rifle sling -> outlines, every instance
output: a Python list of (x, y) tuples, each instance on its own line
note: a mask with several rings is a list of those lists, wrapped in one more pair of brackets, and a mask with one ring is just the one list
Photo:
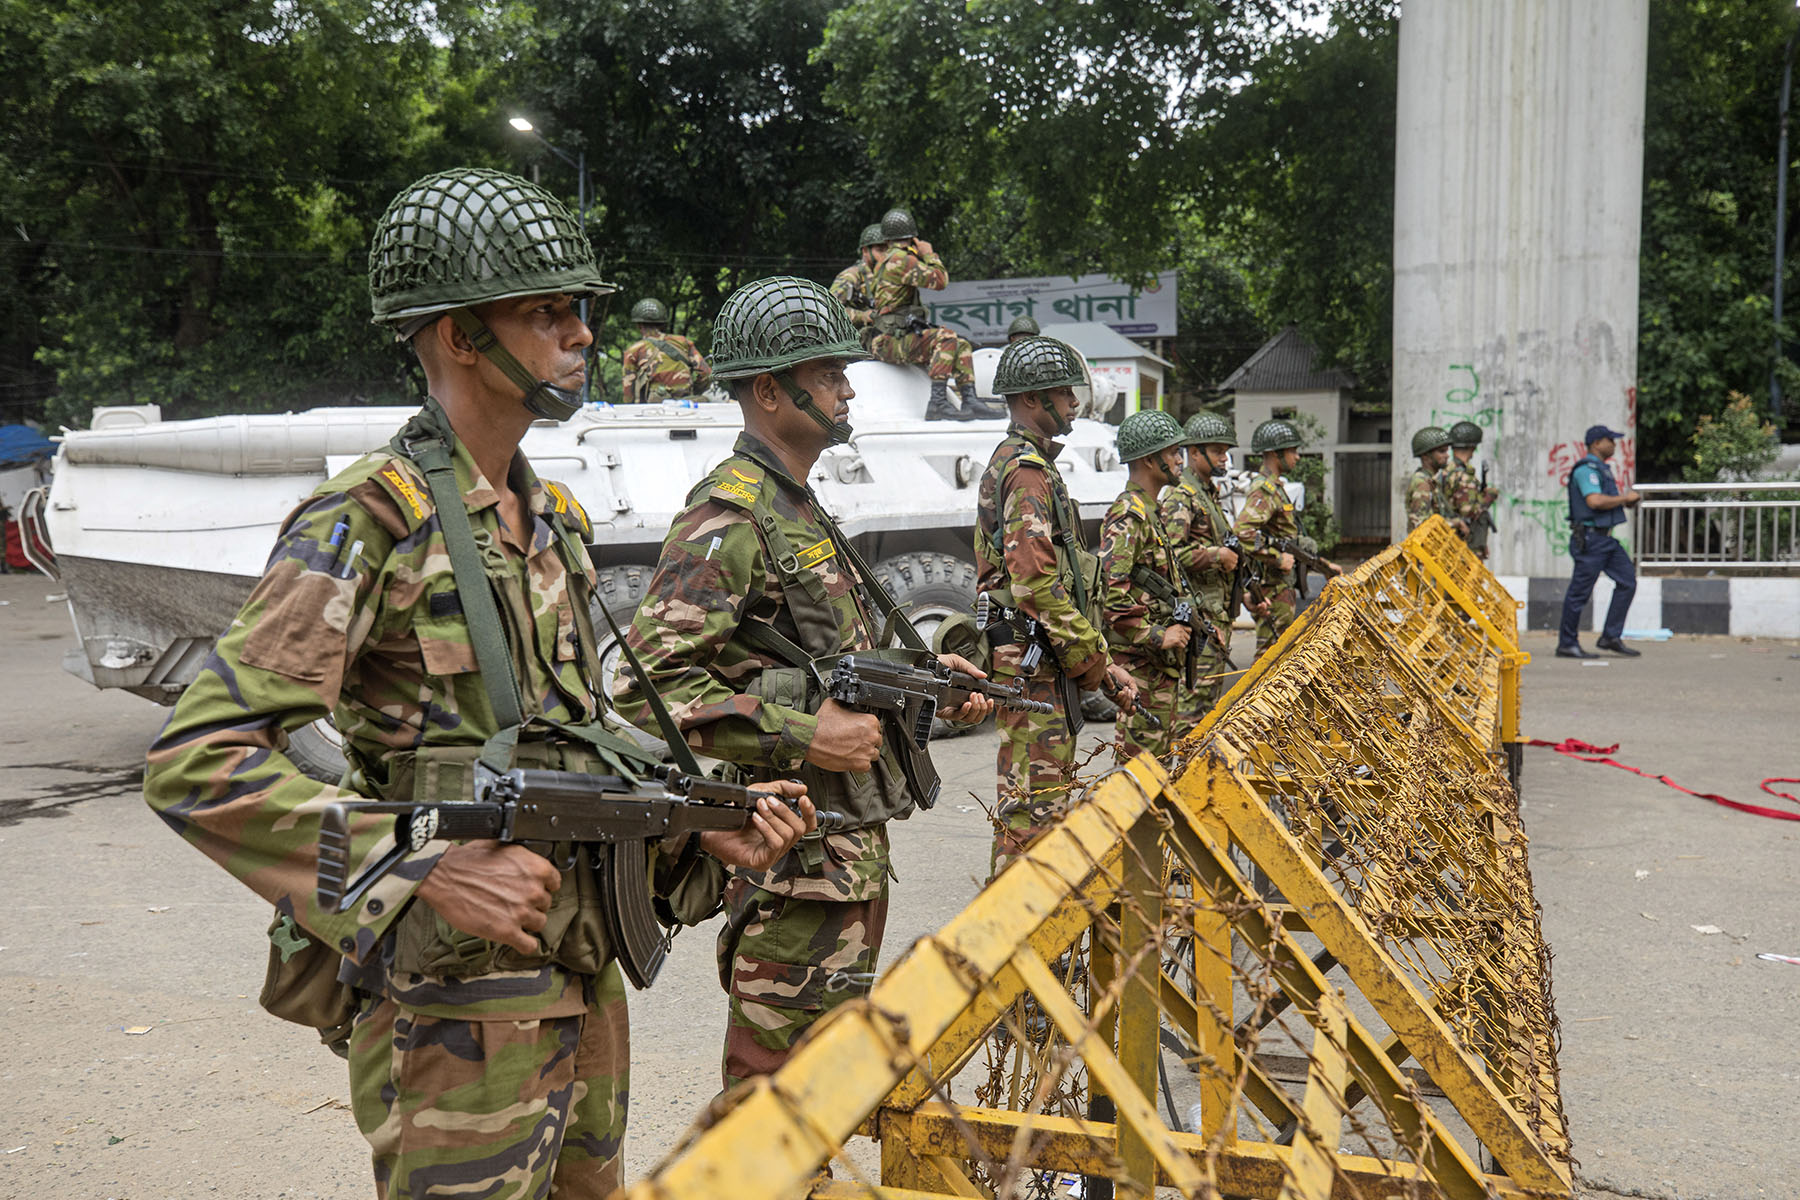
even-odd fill
[(602, 603), (598, 605), (617, 644), (630, 667), (656, 719), (660, 731), (678, 768), (684, 773), (696, 777), (703, 775), (696, 758), (660, 695), (652, 685), (648, 675), (606, 605)]

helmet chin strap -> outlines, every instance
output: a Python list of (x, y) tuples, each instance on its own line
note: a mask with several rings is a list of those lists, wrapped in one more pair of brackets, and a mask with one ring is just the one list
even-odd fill
[(780, 384), (797, 408), (808, 415), (828, 434), (830, 445), (842, 445), (850, 443), (853, 427), (846, 421), (833, 421), (827, 416), (808, 391), (799, 386), (787, 369), (772, 374), (776, 381)]
[(579, 393), (554, 386), (546, 380), (535, 378), (499, 341), (486, 324), (469, 309), (464, 307), (450, 310), (449, 315), (478, 351), (490, 360), (506, 377), (523, 391), (522, 404), (534, 416), (560, 422), (567, 421), (581, 408)]
[(1066, 417), (1057, 407), (1048, 390), (1039, 393), (1041, 406), (1051, 419), (1054, 425), (1053, 437), (1066, 437), (1073, 431), (1073, 416)]

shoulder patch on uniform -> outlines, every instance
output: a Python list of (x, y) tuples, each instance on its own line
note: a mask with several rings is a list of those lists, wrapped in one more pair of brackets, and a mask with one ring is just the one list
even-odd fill
[(565, 484), (549, 481), (542, 481), (545, 489), (547, 506), (553, 515), (578, 533), (584, 543), (593, 541), (593, 525), (585, 510)]
[(1050, 465), (1047, 459), (1034, 449), (1028, 449), (1021, 452), (1015, 461), (1020, 465), (1027, 465), (1047, 469)]
[(795, 557), (802, 568), (812, 568), (837, 555), (837, 548), (829, 537), (817, 542), (797, 552)]
[(378, 470), (377, 479), (407, 505), (415, 519), (424, 520), (428, 501), (423, 490), (409, 475), (396, 460)]
[(1126, 494), (1125, 499), (1126, 507), (1129, 512), (1141, 518), (1146, 518), (1148, 514), (1141, 494), (1133, 492)]
[(729, 476), (715, 481), (708, 493), (710, 497), (738, 507), (749, 507), (755, 504), (759, 490), (753, 485), (747, 485)]

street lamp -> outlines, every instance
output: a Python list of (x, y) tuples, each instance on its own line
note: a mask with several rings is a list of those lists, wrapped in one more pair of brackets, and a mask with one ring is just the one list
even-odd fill
[[(578, 149), (574, 157), (546, 139), (529, 120), (521, 116), (514, 116), (507, 121), (514, 130), (533, 136), (556, 156), (576, 170), (578, 189), (578, 221), (584, 239), (589, 204), (584, 149)], [(582, 404), (588, 403), (591, 395), (591, 355), (588, 355), (590, 370), (584, 374), (582, 393)], [(579, 312), (584, 325), (589, 321), (589, 300), (584, 296), (580, 302)]]

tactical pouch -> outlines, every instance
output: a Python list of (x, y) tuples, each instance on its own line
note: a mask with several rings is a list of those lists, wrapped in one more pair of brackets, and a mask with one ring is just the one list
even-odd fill
[(337, 978), (342, 958), (335, 948), (310, 935), (286, 914), (277, 912), (268, 931), (270, 948), (264, 984), (258, 999), (261, 1006), (272, 1015), (319, 1031), (320, 1041), (341, 1057), (347, 1057), (348, 1038), (358, 1004), (355, 991)]
[[(910, 816), (912, 803), (901, 768), (891, 748), (885, 745), (871, 772), (827, 772), (805, 761), (791, 773), (807, 785), (808, 794), (818, 807), (844, 812), (855, 828)], [(759, 697), (765, 702), (815, 715), (824, 701), (824, 691), (813, 668), (767, 668), (747, 683), (744, 693)]]
[(959, 655), (985, 673), (991, 673), (992, 665), (991, 642), (985, 631), (977, 627), (974, 617), (968, 614), (956, 614), (943, 621), (934, 632), (932, 642), (933, 653), (950, 653)]

